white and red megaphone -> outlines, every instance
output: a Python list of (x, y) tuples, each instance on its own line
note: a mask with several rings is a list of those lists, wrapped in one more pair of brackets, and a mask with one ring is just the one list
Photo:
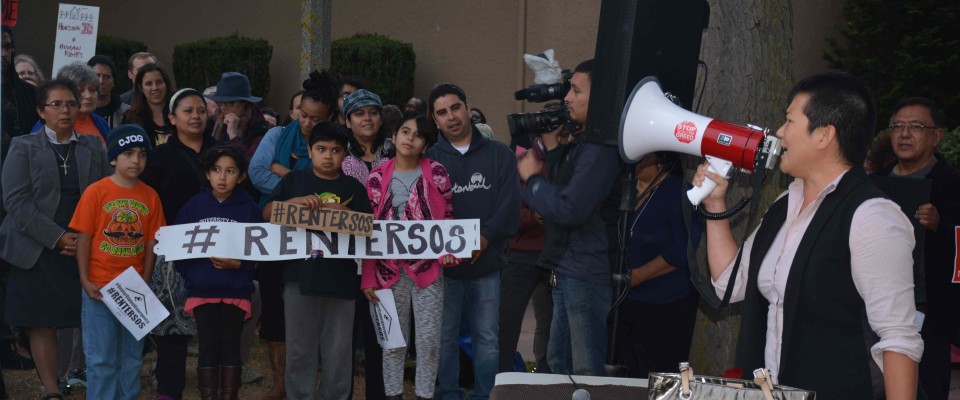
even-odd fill
[[(753, 125), (741, 126), (699, 115), (683, 109), (666, 98), (656, 78), (651, 76), (645, 78), (638, 83), (628, 99), (622, 115), (619, 134), (619, 147), (622, 158), (629, 163), (638, 162), (647, 154), (659, 151), (670, 151), (705, 157), (709, 161), (711, 171), (729, 177), (731, 167), (736, 167), (750, 173), (763, 168), (770, 169), (774, 168), (781, 152), (780, 140), (774, 135), (769, 135), (767, 130)], [(716, 183), (708, 179), (699, 187), (695, 187), (687, 192), (689, 200), (696, 206), (715, 188)]]

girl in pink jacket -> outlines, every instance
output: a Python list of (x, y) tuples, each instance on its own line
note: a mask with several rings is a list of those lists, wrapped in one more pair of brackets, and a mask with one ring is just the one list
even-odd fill
[[(401, 128), (392, 136), (397, 156), (375, 168), (369, 175), (366, 186), (376, 220), (432, 220), (453, 218), (451, 183), (445, 168), (439, 163), (426, 158), (423, 154), (429, 146), (436, 142), (437, 134), (429, 120), (420, 113), (409, 113), (403, 117)], [(411, 307), (414, 312), (417, 356), (416, 391), (418, 398), (432, 398), (439, 360), (440, 331), (442, 312), (443, 286), (440, 267), (455, 265), (460, 261), (448, 254), (439, 260), (428, 259), (416, 260), (364, 260), (362, 271), (362, 292), (373, 305), (379, 302), (374, 290), (390, 288), (394, 296), (404, 340), (409, 343), (409, 327)], [(403, 375), (406, 347), (383, 350), (383, 368), (385, 392), (388, 399), (401, 399), (403, 392)]]

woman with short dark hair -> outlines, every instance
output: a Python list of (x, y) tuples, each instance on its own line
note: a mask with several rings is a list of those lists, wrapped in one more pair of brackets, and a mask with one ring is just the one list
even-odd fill
[[(108, 123), (101, 117), (95, 113), (99, 88), (99, 79), (91, 67), (83, 63), (76, 62), (64, 66), (58, 71), (57, 78), (69, 80), (77, 87), (79, 95), (78, 101), (79, 103), (78, 118), (73, 128), (77, 133), (100, 136), (106, 144), (106, 136), (110, 129)], [(38, 124), (35, 130), (40, 128)]]
[(39, 87), (37, 111), (44, 125), (32, 134), (14, 138), (2, 171), (3, 203), (9, 214), (0, 227), (0, 257), (16, 267), (10, 270), (5, 301), (5, 323), (29, 329), (30, 346), (45, 393), (45, 399), (63, 399), (57, 380), (57, 328), (80, 327), (81, 289), (76, 258), (77, 234), (67, 228), (84, 189), (112, 172), (103, 143), (98, 135), (78, 135), (74, 128), (80, 107), (78, 90), (71, 80), (55, 79)]

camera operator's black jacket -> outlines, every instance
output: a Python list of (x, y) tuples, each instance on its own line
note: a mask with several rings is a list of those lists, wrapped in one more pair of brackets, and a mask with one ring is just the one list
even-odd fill
[(556, 149), (547, 156), (551, 180), (537, 173), (527, 180), (522, 192), (523, 201), (544, 219), (546, 227), (545, 242), (538, 265), (544, 268), (555, 269), (558, 273), (597, 285), (611, 285), (611, 244), (616, 242), (616, 237), (607, 238), (615, 233), (617, 193), (613, 189), (621, 169), (620, 157), (617, 148), (584, 142), (579, 137), (567, 146)]

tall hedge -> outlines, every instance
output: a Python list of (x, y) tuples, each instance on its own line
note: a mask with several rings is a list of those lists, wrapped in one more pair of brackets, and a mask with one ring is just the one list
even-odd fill
[(354, 36), (333, 41), (331, 51), (331, 70), (337, 76), (353, 75), (362, 78), (370, 90), (378, 94), (384, 104), (403, 105), (413, 94), (416, 57), (411, 44), (400, 42), (379, 34), (358, 34)]
[(118, 94), (123, 93), (131, 88), (131, 84), (130, 80), (126, 78), (129, 67), (128, 64), (129, 57), (138, 52), (144, 52), (149, 49), (145, 43), (137, 41), (108, 36), (99, 36), (97, 40), (96, 49), (96, 54), (100, 54), (108, 56), (114, 61), (117, 67), (114, 79), (115, 85), (113, 91)]
[(272, 55), (273, 48), (266, 40), (247, 38), (236, 34), (229, 36), (202, 40), (178, 45), (174, 48), (173, 59), (173, 71), (179, 88), (189, 87), (202, 90), (207, 87), (216, 85), (222, 73), (232, 71), (243, 73), (249, 78), (253, 96), (267, 98), (270, 87), (270, 71), (269, 66)]
[(960, 68), (960, 37), (957, 33), (960, 22), (960, 3), (956, 0), (845, 0), (843, 4), (844, 23), (838, 26), (842, 39), (828, 39), (830, 47), (824, 56), (830, 67), (847, 71), (861, 78), (870, 88), (878, 103), (878, 127), (886, 126), (893, 107), (900, 98), (910, 96), (923, 96), (936, 100), (947, 113), (947, 127), (957, 127), (960, 123), (960, 80), (956, 76)]

